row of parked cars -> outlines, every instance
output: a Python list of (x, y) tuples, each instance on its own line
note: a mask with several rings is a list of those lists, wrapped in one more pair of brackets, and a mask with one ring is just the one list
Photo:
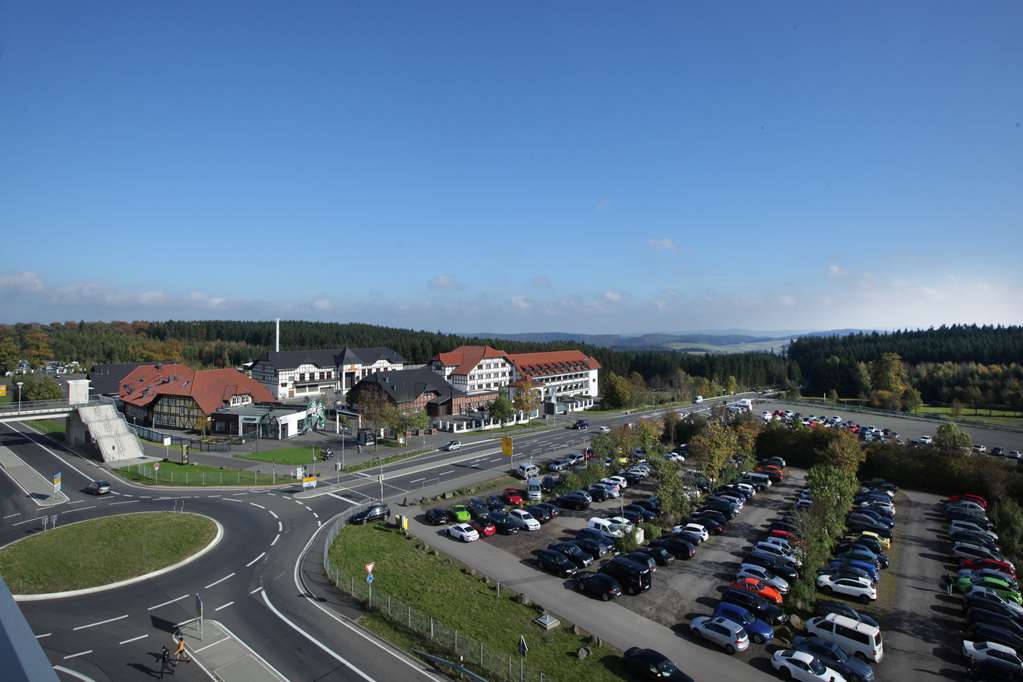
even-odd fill
[(948, 498), (944, 504), (946, 528), (951, 546), (951, 556), (959, 562), (959, 569), (948, 585), (949, 590), (958, 590), (963, 596), (965, 623), (962, 650), (974, 679), (1023, 680), (1023, 663), (1018, 652), (1023, 651), (1023, 602), (1015, 566), (1003, 557), (998, 546), (999, 538), (987, 514), (988, 500), (972, 493)]

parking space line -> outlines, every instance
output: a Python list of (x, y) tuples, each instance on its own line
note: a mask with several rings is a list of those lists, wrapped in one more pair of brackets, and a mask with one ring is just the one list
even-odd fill
[(23, 513), (18, 512), (20, 513), (14, 513), (6, 515), (1, 518), (5, 519), (12, 518), (18, 516), (19, 516)]
[(127, 504), (138, 503), (141, 501), (139, 500), (127, 500), (125, 501), (112, 502), (111, 501), (110, 506)]
[(269, 512), (273, 517), (273, 518), (277, 519), (279, 518), (277, 514), (272, 510), (268, 510)]
[(225, 498), (224, 497), (224, 501), (229, 501), (233, 502), (242, 503), (245, 501), (241, 500), (240, 500), (229, 497)]
[(254, 594), (264, 589), (262, 588), (264, 587), (257, 587), (249, 592), (250, 595)]
[(283, 530), (283, 525), (281, 521), (279, 519), (278, 521), (278, 526), (277, 524), (278, 530), (278, 534), (280, 534)]
[(129, 643), (141, 640), (146, 638), (150, 635), (145, 634), (119, 642), (119, 645), (123, 645)]

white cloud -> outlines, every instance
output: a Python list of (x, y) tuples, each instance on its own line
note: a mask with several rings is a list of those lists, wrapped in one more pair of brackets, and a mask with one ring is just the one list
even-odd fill
[(513, 296), (511, 299), (511, 304), (514, 309), (521, 311), (527, 310), (532, 307), (532, 303), (527, 297), (523, 296)]
[(839, 278), (843, 277), (848, 273), (845, 269), (835, 264), (831, 264), (828, 268), (827, 272), (829, 277), (834, 278)]
[(602, 296), (603, 300), (609, 303), (615, 303), (620, 302), (623, 298), (623, 294), (619, 292), (610, 290), (605, 292)]
[(42, 291), (44, 287), (39, 273), (27, 271), (0, 275), (0, 290), (31, 292), (35, 292)]
[(429, 280), (427, 284), (428, 288), (434, 290), (462, 290), (464, 286), (454, 275), (448, 274), (438, 274)]
[(649, 247), (657, 251), (666, 252), (672, 252), (677, 251), (678, 247), (672, 239), (666, 237), (659, 239), (649, 239), (647, 243)]
[(321, 312), (329, 312), (335, 310), (335, 304), (329, 298), (323, 297), (315, 300), (311, 303), (311, 307), (315, 310)]

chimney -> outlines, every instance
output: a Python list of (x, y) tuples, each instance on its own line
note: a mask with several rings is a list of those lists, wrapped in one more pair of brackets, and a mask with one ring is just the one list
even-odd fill
[(280, 319), (276, 317), (276, 325), (275, 348), (275, 352), (280, 352)]

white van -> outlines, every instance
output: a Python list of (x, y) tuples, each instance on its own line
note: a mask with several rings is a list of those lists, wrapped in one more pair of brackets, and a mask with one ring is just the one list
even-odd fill
[(524, 480), (535, 477), (537, 477), (541, 474), (539, 467), (533, 464), (523, 463), (518, 466), (516, 473), (518, 477)]
[(617, 524), (608, 519), (597, 517), (591, 517), (587, 522), (586, 527), (597, 531), (609, 538), (615, 539), (624, 537), (624, 530)]
[(537, 477), (527, 479), (526, 498), (532, 501), (538, 501), (542, 499), (541, 479)]
[(865, 661), (880, 663), (883, 657), (883, 646), (880, 629), (862, 622), (854, 620), (846, 616), (830, 613), (825, 616), (812, 618), (806, 622), (806, 630), (810, 634), (835, 643), (848, 653), (852, 654)]

